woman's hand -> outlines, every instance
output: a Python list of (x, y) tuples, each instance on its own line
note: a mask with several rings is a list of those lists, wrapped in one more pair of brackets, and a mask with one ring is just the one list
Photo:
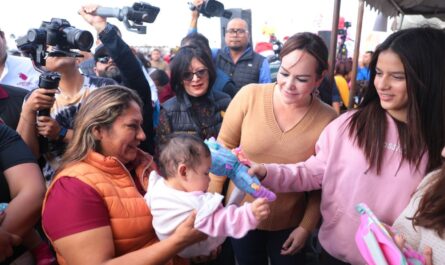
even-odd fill
[(175, 231), (172, 235), (176, 239), (178, 243), (185, 247), (206, 239), (208, 236), (205, 234), (194, 228), (194, 224), (196, 216), (196, 212), (193, 212), (184, 222), (177, 227)]
[(265, 178), (267, 174), (267, 170), (265, 166), (262, 164), (256, 164), (254, 162), (248, 171), (248, 174), (252, 176), (255, 176), (261, 181)]
[(298, 227), (292, 231), (288, 238), (282, 246), (281, 255), (293, 255), (295, 254), (303, 248), (307, 239), (310, 234), (306, 229), (300, 226)]
[[(423, 250), (422, 254), (425, 259), (425, 265), (433, 265), (432, 256), (432, 248), (428, 246), (426, 246)], [(405, 243), (406, 245), (405, 239), (400, 235), (395, 235), (394, 238), (396, 244), (402, 252), (405, 247)]]
[(433, 265), (432, 256), (432, 248), (428, 246), (424, 248), (423, 253), (425, 260), (425, 265)]

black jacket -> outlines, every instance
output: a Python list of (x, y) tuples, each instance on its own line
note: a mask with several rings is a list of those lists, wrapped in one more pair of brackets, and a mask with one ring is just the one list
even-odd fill
[(153, 117), (153, 109), (150, 88), (150, 86), (143, 72), (140, 64), (128, 45), (121, 38), (109, 23), (106, 28), (99, 34), (99, 37), (105, 47), (106, 47), (109, 54), (121, 72), (123, 84), (127, 87), (136, 91), (144, 104), (142, 111), (144, 120), (143, 121), (142, 127), (146, 136), (146, 140), (140, 143), (140, 148), (152, 154), (154, 153), (154, 140)]
[[(160, 123), (157, 129), (157, 144), (161, 144), (164, 143), (168, 136), (173, 133), (185, 133), (197, 135), (203, 140), (212, 137), (216, 138), (221, 127), (223, 117), (222, 114), (228, 106), (231, 100), (230, 96), (225, 93), (211, 90), (208, 94), (199, 98), (193, 98), (185, 94), (179, 95), (180, 99), (174, 97), (165, 102), (162, 106), (160, 117)], [(203, 115), (205, 120), (202, 119)]]
[(230, 56), (227, 47), (223, 50), (219, 49), (216, 55), (215, 62), (217, 67), (229, 75), (229, 76), (235, 83), (237, 91), (242, 87), (248, 84), (253, 83), (259, 83), (260, 72), (263, 62), (266, 58), (253, 51), (251, 47), (248, 47), (245, 53), (238, 60), (235, 64)]

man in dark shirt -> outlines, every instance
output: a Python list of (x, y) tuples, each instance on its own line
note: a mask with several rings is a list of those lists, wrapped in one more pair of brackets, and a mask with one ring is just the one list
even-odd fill
[(26, 95), (29, 91), (21, 88), (0, 84), (0, 117), (4, 122), (8, 126), (15, 130), (17, 126), (19, 120), (22, 107), (23, 101)]

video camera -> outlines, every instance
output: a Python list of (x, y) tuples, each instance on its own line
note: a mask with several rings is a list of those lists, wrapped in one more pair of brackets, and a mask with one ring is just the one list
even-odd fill
[(337, 59), (345, 60), (348, 56), (348, 51), (346, 46), (345, 43), (347, 36), (347, 31), (350, 26), (351, 28), (351, 22), (346, 21), (345, 23), (344, 21), (344, 28), (340, 29), (338, 29), (338, 34), (340, 37), (341, 42), (340, 42), (337, 55)]
[[(30, 29), (25, 36), (21, 37), (16, 40), (17, 47), (26, 57), (30, 57), (37, 66), (37, 67), (44, 66), (46, 55), (53, 56), (69, 56), (76, 57), (80, 55), (75, 52), (71, 51), (71, 49), (77, 49), (83, 51), (89, 51), (93, 44), (93, 35), (88, 31), (81, 30), (71, 26), (67, 20), (58, 18), (52, 18), (50, 22), (43, 21), (39, 29)], [(52, 50), (46, 53), (47, 45), (53, 46)]]
[(214, 17), (223, 17), (229, 19), (232, 17), (232, 12), (224, 9), (224, 5), (222, 3), (215, 0), (205, 0), (202, 5), (198, 6), (193, 5), (193, 3), (189, 2), (188, 2), (190, 10), (195, 11), (193, 10), (198, 10), (198, 12), (205, 16), (209, 18)]
[(338, 35), (340, 35), (342, 39), (346, 39), (347, 34), (347, 30), (350, 26), (351, 28), (351, 22), (346, 21), (345, 23), (344, 21), (344, 28), (342, 29), (338, 29)]
[[(66, 56), (73, 57), (83, 56), (71, 49), (77, 49), (83, 51), (89, 51), (93, 44), (93, 35), (88, 31), (81, 30), (71, 26), (67, 20), (58, 18), (52, 18), (50, 22), (43, 21), (39, 29), (30, 29), (25, 36), (20, 37), (16, 40), (17, 48), (27, 57), (31, 59), (36, 69), (42, 73), (39, 78), (39, 83), (37, 87), (51, 89), (58, 88), (61, 77), (59, 73), (47, 71), (41, 67), (46, 65), (46, 56), (62, 57)], [(38, 112), (38, 116), (49, 116), (50, 114), (48, 109), (43, 109)], [(51, 51), (47, 52), (47, 45), (51, 45), (52, 47)]]
[[(138, 2), (134, 3), (132, 7), (123, 7), (122, 9), (118, 8), (102, 7), (97, 8), (96, 15), (104, 17), (116, 17), (119, 21), (123, 21), (125, 26), (127, 30), (141, 34), (146, 34), (146, 26), (141, 25), (143, 22), (150, 23), (154, 22), (161, 8), (156, 7), (144, 2)], [(131, 25), (129, 21), (134, 22)]]

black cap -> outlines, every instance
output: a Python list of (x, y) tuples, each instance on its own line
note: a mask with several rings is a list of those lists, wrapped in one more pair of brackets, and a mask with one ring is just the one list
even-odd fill
[(97, 46), (95, 50), (94, 57), (94, 58), (96, 62), (98, 58), (105, 56), (109, 56), (109, 54), (106, 48), (103, 44), (101, 44)]

